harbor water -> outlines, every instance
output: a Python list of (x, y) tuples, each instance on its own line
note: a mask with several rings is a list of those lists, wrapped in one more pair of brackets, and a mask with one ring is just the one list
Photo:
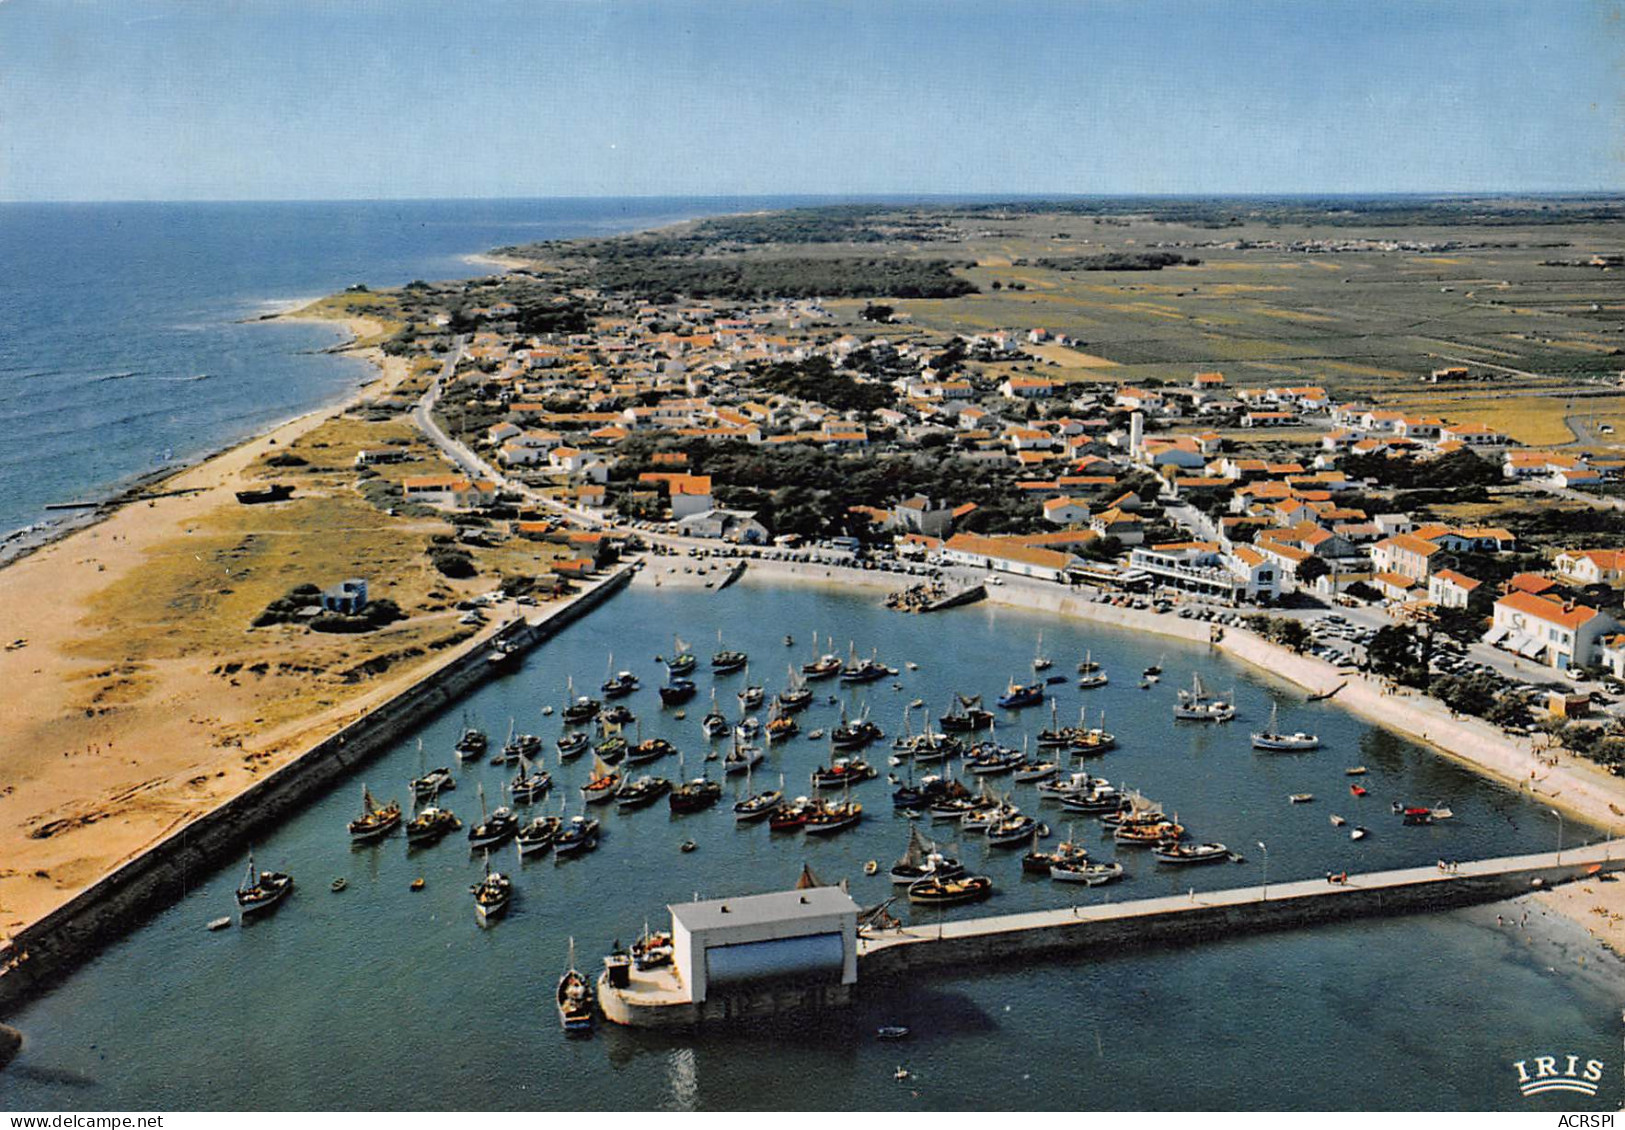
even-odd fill
[[(1194, 1108), (1525, 1109), (1562, 1101), (1520, 1097), (1512, 1062), (1556, 1050), (1614, 1062), (1618, 1046), (1621, 970), (1567, 923), (1496, 921), (1497, 907), (930, 975), (925, 981), (860, 987), (858, 1003), (812, 1022), (650, 1034), (601, 1023), (589, 1041), (561, 1037), (552, 998), (572, 938), (584, 970), (685, 899), (787, 888), (806, 864), (868, 906), (895, 893), (885, 873), (916, 827), (996, 883), (988, 903), (943, 911), (891, 908), (912, 923), (1243, 885), (1279, 880), (1536, 851), (1602, 837), (1572, 818), (1563, 827), (1542, 807), (1301, 690), (1199, 646), (982, 604), (928, 617), (885, 611), (876, 594), (824, 585), (760, 585), (747, 578), (722, 592), (634, 585), (259, 839), (256, 862), (296, 876), (296, 893), (266, 919), (214, 934), (204, 924), (230, 911), (243, 860), (195, 876), (190, 893), (11, 1018), (28, 1039), (21, 1057), (0, 1076), (0, 1104), (12, 1109), (331, 1108), (985, 1109)], [(721, 778), (726, 742), (707, 742), (698, 725), (711, 699), (734, 720), (747, 673), (713, 677), (706, 661), (721, 646), (750, 653), (748, 680), (774, 692), (814, 650), (877, 656), (900, 674), (859, 688), (821, 681), (799, 737), (771, 748), (749, 786), (810, 795), (809, 774), (830, 752), (806, 733), (867, 712), (888, 734), (866, 754), (882, 776), (851, 790), (866, 810), (860, 826), (825, 839), (735, 823), (731, 810), (747, 781), (729, 776), (721, 805), (690, 815), (593, 807), (606, 824), (599, 849), (580, 858), (519, 860), (511, 844), (489, 860), (516, 880), (507, 918), (482, 929), (468, 891), (484, 868), (461, 834), (410, 852), (401, 836), (353, 849), (344, 834), (366, 784), (377, 798), (410, 800), (406, 782), (426, 767), (451, 766), (458, 783), (443, 802), (471, 826), (514, 771), (489, 762), (458, 766), (451, 749), (465, 722), (486, 728), (497, 748), (510, 728), (542, 736), (557, 789), (520, 812), (580, 812), (591, 756), (561, 765), (554, 745), (569, 689), (593, 695), (610, 670), (632, 669), (644, 686), (627, 699), (644, 737), (666, 736), (683, 752), (685, 775)], [(1012, 678), (1030, 681), (1039, 630), (1061, 682), (1049, 688), (1063, 724), (1104, 719), (1120, 747), (1085, 767), (1160, 802), (1199, 841), (1224, 841), (1242, 861), (1185, 869), (1163, 867), (1005, 777), (992, 780), (1061, 837), (1071, 828), (1098, 859), (1122, 859), (1128, 878), (1104, 889), (1077, 889), (1020, 873), (1020, 852), (892, 811), (887, 760), (911, 700), (939, 716), (959, 693), (993, 702)], [(1197, 673), (1211, 689), (1235, 692), (1240, 717), (1223, 726), (1175, 722), (1170, 706)], [(675, 713), (655, 693), (677, 635), (700, 657), (699, 695)], [(1247, 740), (1275, 706), (1283, 729), (1318, 732), (1323, 747), (1303, 754), (1257, 754)], [(1051, 720), (1048, 705), (999, 713), (997, 740), (1017, 748)], [(1404, 826), (1392, 802), (1449, 806), (1454, 816), (1430, 826)], [(1087, 652), (1107, 670), (1108, 686), (1082, 692), (1072, 671)], [(907, 1041), (876, 1042), (881, 1024), (907, 1025)], [(1369, 796), (1352, 797), (1345, 769), (1358, 764)], [(645, 770), (677, 780), (680, 766), (670, 758)], [(1142, 691), (1140, 671), (1161, 665), (1160, 682)]]

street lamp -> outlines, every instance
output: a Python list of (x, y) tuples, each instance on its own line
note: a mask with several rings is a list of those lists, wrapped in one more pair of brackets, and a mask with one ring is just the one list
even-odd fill
[(1263, 884), (1261, 901), (1267, 901), (1268, 891), (1268, 851), (1266, 846), (1262, 841), (1258, 841), (1257, 845), (1263, 853)]
[(1563, 832), (1563, 818), (1561, 812), (1554, 808), (1547, 810), (1558, 819), (1558, 833), (1556, 863), (1561, 864), (1561, 859)]

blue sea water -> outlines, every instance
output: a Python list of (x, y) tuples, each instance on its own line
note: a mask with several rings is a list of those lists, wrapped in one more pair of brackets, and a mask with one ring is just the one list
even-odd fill
[(0, 536), (44, 519), (43, 505), (103, 493), (109, 485), (155, 469), (164, 461), (193, 458), (348, 393), (369, 375), (364, 361), (319, 352), (345, 339), (336, 326), (244, 322), (303, 298), (319, 297), (354, 283), (383, 286), (480, 274), (463, 256), (511, 243), (643, 229), (694, 216), (792, 204), (792, 199), (638, 198), (513, 201), (430, 201), (318, 203), (0, 204), (0, 435)]

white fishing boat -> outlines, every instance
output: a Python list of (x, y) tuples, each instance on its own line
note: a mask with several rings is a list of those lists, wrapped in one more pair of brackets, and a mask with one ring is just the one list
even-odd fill
[(1193, 676), (1193, 689), (1179, 691), (1179, 699), (1172, 710), (1177, 720), (1208, 722), (1227, 722), (1235, 717), (1236, 711), (1231, 697), (1211, 694), (1205, 690), (1198, 674)]
[(1297, 752), (1317, 749), (1320, 745), (1320, 738), (1316, 735), (1300, 731), (1289, 734), (1281, 732), (1278, 725), (1278, 704), (1273, 704), (1268, 725), (1264, 731), (1251, 733), (1251, 744), (1254, 749), (1273, 752)]

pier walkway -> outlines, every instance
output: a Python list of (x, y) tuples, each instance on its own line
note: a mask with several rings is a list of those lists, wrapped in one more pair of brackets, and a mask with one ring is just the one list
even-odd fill
[(1447, 869), (1438, 865), (1346, 876), (1336, 883), (1323, 878), (1119, 902), (1108, 902), (1018, 914), (943, 921), (861, 933), (858, 945), (860, 982), (913, 969), (1071, 951), (1083, 956), (1113, 953), (1130, 946), (1211, 940), (1239, 933), (1290, 928), (1345, 920), (1447, 909), (1504, 899), (1592, 874), (1625, 871), (1625, 839), (1549, 853), (1461, 862)]

